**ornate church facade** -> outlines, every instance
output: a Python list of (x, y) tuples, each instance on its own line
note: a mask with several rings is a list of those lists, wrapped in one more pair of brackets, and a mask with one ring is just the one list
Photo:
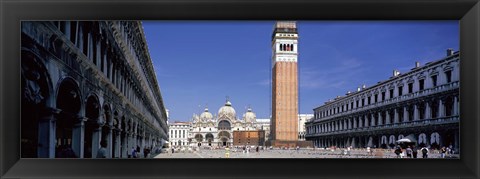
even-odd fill
[(256, 122), (256, 115), (249, 106), (247, 110), (244, 114), (242, 118), (236, 118), (236, 112), (231, 103), (227, 98), (225, 105), (219, 108), (217, 115), (213, 115), (206, 106), (204, 112), (199, 115), (194, 114), (192, 118), (192, 127), (189, 133), (189, 143), (198, 146), (231, 146), (233, 143), (233, 131), (249, 131), (262, 130), (262, 124)]

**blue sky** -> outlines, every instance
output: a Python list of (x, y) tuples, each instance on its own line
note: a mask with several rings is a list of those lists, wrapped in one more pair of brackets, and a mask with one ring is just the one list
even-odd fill
[[(271, 36), (275, 21), (144, 21), (143, 24), (150, 54), (155, 68), (165, 106), (170, 110), (170, 121), (190, 121), (193, 113), (200, 114), (207, 104), (211, 113), (215, 115), (223, 104), (227, 95), (240, 118), (246, 110), (246, 107), (250, 105), (258, 118), (269, 118), (271, 110), (270, 94), (271, 62)], [(422, 65), (430, 61), (438, 60), (445, 56), (447, 48), (459, 49), (459, 21), (296, 21), (299, 34), (299, 113), (312, 113), (314, 108), (335, 97), (344, 95), (348, 90), (353, 91), (363, 84), (371, 86), (390, 77), (394, 68), (404, 72), (412, 68), (417, 60)]]

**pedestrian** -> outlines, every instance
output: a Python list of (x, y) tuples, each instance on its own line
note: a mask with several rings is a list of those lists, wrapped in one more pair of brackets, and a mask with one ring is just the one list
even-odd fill
[(441, 158), (445, 158), (446, 149), (447, 148), (443, 147), (441, 149)]
[(149, 153), (150, 153), (150, 150), (146, 147), (144, 147), (144, 152), (143, 150), (144, 156), (144, 158), (147, 158)]
[(367, 155), (371, 155), (371, 151), (370, 147), (367, 147)]
[(397, 158), (400, 158), (400, 155), (402, 152), (401, 148), (398, 146), (397, 147), (394, 151), (395, 155), (396, 153)]
[(427, 147), (424, 147), (421, 149), (422, 153), (422, 158), (428, 158), (428, 151)]
[(416, 146), (414, 146), (412, 150), (414, 150), (412, 152), (413, 158), (417, 158), (418, 150)]
[(229, 158), (229, 148), (227, 145), (225, 148), (225, 157), (228, 158)]
[(412, 158), (412, 150), (410, 146), (409, 145), (406, 149), (406, 152), (407, 158)]
[(96, 158), (107, 158), (107, 151), (106, 146), (107, 148), (107, 142), (104, 140), (103, 139), (100, 143), (101, 148), (98, 150)]
[(132, 158), (137, 158), (137, 152), (134, 147), (132, 147), (132, 151), (131, 152)]
[(259, 146), (256, 147), (256, 151), (258, 154), (259, 150)]
[(65, 156), (65, 158), (77, 158), (77, 157), (74, 151), (73, 150), (70, 145), (67, 145), (64, 152)]

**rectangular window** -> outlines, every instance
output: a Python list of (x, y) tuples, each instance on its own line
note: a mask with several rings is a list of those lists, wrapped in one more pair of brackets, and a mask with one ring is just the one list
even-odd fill
[(392, 89), (391, 88), (389, 92), (390, 96), (389, 94), (390, 98), (390, 99), (394, 97), (393, 96), (394, 90)]
[(375, 94), (374, 97), (374, 102), (377, 103), (378, 101), (378, 94)]
[(362, 104), (361, 102), (362, 106), (365, 106), (365, 100), (366, 99), (362, 98)]
[(431, 76), (432, 81), (432, 85), (433, 87), (437, 86), (437, 75), (432, 75), (434, 76)]
[(386, 92), (382, 92), (382, 101), (384, 101), (385, 100)]
[(408, 93), (412, 93), (413, 91), (413, 83), (409, 83), (408, 86)]
[(424, 90), (424, 81), (426, 80), (422, 79), (420, 80), (419, 81), (419, 90)]
[(358, 109), (359, 104), (359, 100), (356, 100), (356, 106)]
[(447, 81), (447, 83), (450, 83), (451, 81), (451, 71), (446, 71), (445, 73)]
[(368, 105), (371, 104), (371, 97), (368, 97)]
[(398, 87), (398, 96), (401, 96), (403, 91), (403, 86), (399, 86), (401, 87)]

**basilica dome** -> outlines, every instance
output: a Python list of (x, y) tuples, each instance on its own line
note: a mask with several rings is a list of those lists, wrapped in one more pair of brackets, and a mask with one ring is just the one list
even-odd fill
[(255, 113), (253, 113), (251, 108), (249, 107), (247, 111), (244, 115), (244, 118), (245, 122), (256, 122), (256, 117)]
[(204, 111), (200, 116), (200, 119), (203, 121), (208, 121), (213, 119), (213, 115), (209, 112), (207, 106)]
[(235, 119), (236, 113), (229, 100), (227, 100), (224, 106), (221, 107), (218, 112), (218, 117), (221, 118), (227, 118), (232, 120)]

